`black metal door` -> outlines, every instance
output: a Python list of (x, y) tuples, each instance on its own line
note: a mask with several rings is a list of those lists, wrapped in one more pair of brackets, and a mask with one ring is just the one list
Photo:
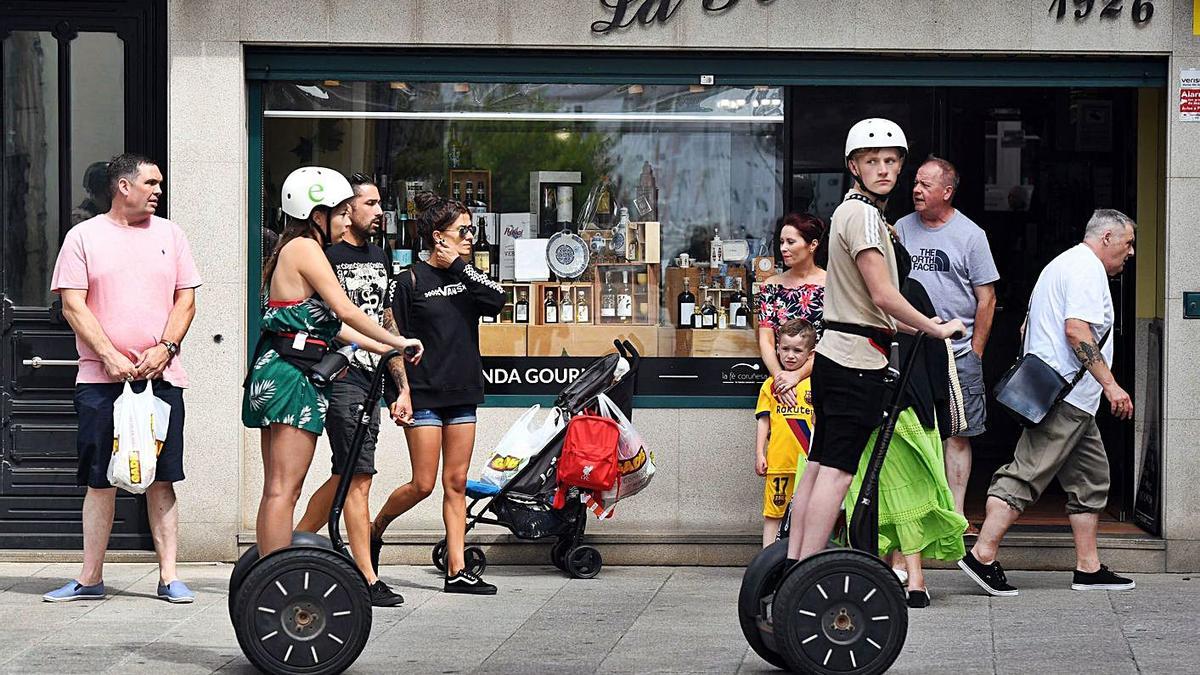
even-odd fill
[[(126, 149), (162, 159), (165, 148), (165, 3), (160, 1), (0, 2), (0, 126), (3, 132), (3, 161), (0, 176), (0, 548), (80, 549), (82, 489), (75, 486), (75, 418), (72, 401), (77, 357), (73, 335), (49, 286), (60, 245), (72, 225), (108, 209), (102, 162)], [(122, 494), (118, 499), (111, 549), (152, 548), (143, 499)]]

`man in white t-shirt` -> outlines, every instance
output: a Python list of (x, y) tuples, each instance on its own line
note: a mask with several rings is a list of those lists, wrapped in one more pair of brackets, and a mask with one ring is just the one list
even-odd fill
[(1033, 291), (1026, 325), (1025, 352), (1037, 355), (1070, 382), (1082, 367), (1087, 372), (1039, 425), (1025, 429), (1015, 449), (1013, 461), (997, 470), (988, 491), (986, 518), (975, 545), (958, 565), (991, 596), (1015, 596), (1018, 590), (1007, 583), (1004, 572), (995, 558), (1002, 537), (1028, 506), (1035, 502), (1056, 476), (1067, 494), (1067, 512), (1074, 536), (1077, 560), (1072, 586), (1073, 590), (1126, 590), (1134, 588), (1134, 581), (1115, 574), (1099, 562), (1096, 541), (1099, 513), (1106, 507), (1110, 478), (1106, 452), (1095, 419), (1102, 395), (1108, 400), (1113, 415), (1126, 421), (1134, 415), (1130, 396), (1118, 385), (1108, 366), (1112, 358), (1111, 330), (1115, 316), (1107, 278), (1121, 273), (1127, 260), (1134, 255), (1135, 223), (1120, 211), (1100, 208), (1089, 220), (1083, 242), (1057, 256), (1042, 272)]

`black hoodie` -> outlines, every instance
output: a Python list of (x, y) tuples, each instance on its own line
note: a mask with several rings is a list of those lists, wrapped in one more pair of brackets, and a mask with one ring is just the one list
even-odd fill
[[(505, 303), (503, 287), (458, 257), (447, 270), (436, 268), (424, 262), (418, 262), (397, 278), (393, 312), (400, 333), (406, 337), (420, 339), (426, 351), (419, 365), (406, 364), (413, 410), (482, 403), (484, 399), (484, 383), (479, 345), (478, 324), (481, 316), (497, 316)], [(389, 377), (386, 398), (390, 405), (399, 396), (394, 384)]]

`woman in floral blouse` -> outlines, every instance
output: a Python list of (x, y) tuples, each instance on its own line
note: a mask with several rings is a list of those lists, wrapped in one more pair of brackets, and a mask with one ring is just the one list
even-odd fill
[(816, 327), (819, 340), (823, 332), (823, 306), (826, 272), (816, 264), (815, 254), (826, 231), (825, 225), (816, 215), (791, 213), (785, 216), (778, 229), (777, 236), (785, 271), (769, 278), (760, 288), (758, 307), (758, 339), (761, 357), (774, 381), (775, 397), (785, 405), (795, 405), (795, 388), (798, 383), (812, 374), (812, 359), (797, 371), (787, 371), (780, 365), (776, 352), (775, 332), (780, 326), (791, 319), (804, 318)]

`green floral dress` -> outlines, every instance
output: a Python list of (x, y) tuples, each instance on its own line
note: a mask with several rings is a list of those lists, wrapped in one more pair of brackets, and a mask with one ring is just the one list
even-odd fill
[[(250, 428), (266, 428), (272, 423), (286, 424), (319, 435), (323, 432), (327, 401), (325, 393), (297, 368), (281, 358), (265, 339), (256, 351), (254, 363), (244, 391), (242, 417), (243, 424)], [(319, 296), (314, 295), (305, 300), (292, 302), (268, 302), (262, 321), (262, 330), (275, 333), (306, 332), (313, 338), (331, 342), (341, 328), (341, 323), (331, 309)]]

